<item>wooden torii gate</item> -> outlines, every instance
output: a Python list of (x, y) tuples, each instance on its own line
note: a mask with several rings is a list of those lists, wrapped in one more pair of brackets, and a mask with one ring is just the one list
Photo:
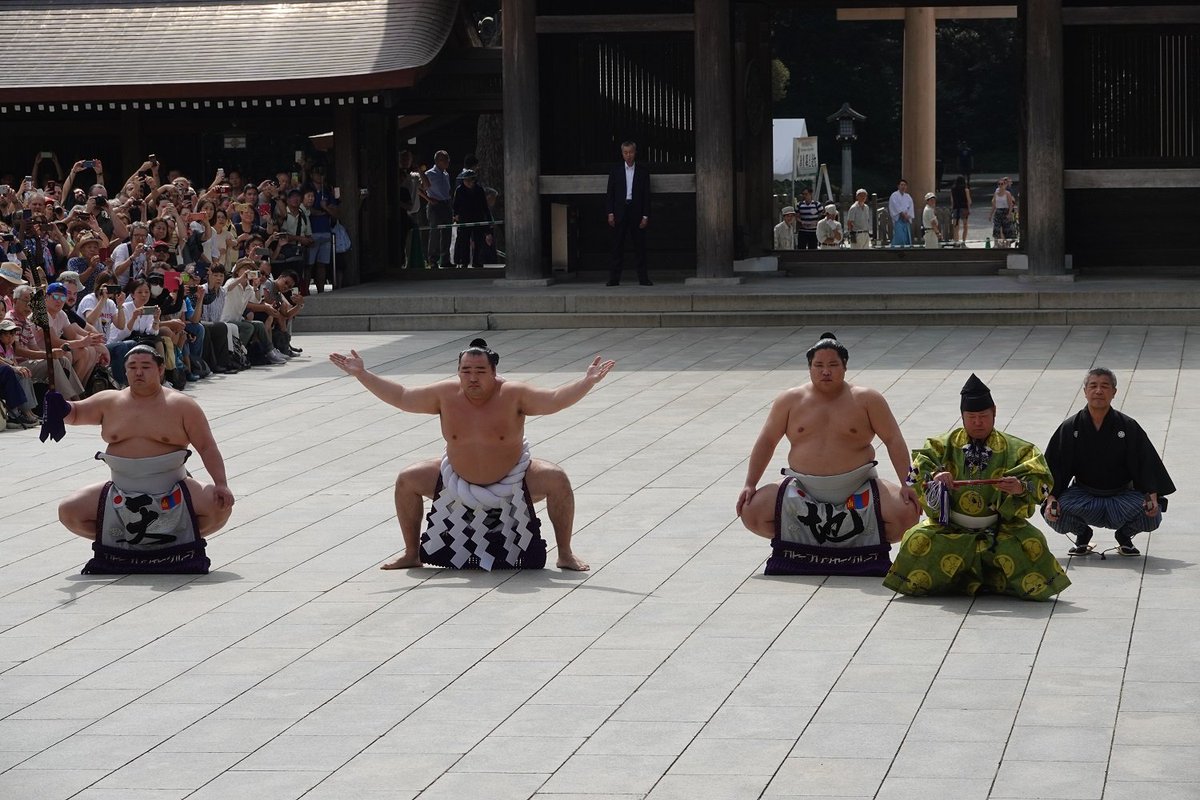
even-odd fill
[(837, 10), (837, 20), (849, 22), (892, 20), (904, 22), (902, 114), (902, 174), (908, 179), (910, 193), (919, 212), (923, 205), (922, 199), (927, 192), (935, 191), (936, 131), (936, 22), (943, 19), (1012, 19), (1017, 17), (1017, 7), (1013, 5), (982, 6), (904, 7), (886, 8), (843, 8)]

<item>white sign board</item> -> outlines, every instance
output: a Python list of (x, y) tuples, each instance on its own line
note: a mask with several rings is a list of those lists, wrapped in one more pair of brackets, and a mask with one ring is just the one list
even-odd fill
[(796, 137), (793, 141), (793, 179), (798, 182), (815, 180), (819, 171), (818, 148), (818, 142), (817, 137)]
[(788, 181), (792, 179), (793, 175), (794, 137), (804, 137), (809, 135), (805, 120), (801, 118), (778, 118), (773, 120), (772, 133), (772, 163), (773, 175), (776, 180)]

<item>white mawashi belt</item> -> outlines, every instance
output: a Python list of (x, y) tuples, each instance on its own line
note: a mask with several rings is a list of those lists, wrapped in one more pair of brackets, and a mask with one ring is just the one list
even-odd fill
[(441, 462), (440, 469), (444, 491), (469, 507), (480, 510), (496, 509), (512, 502), (513, 495), (520, 491), (531, 459), (528, 440), (524, 440), (518, 461), (505, 477), (495, 483), (485, 486), (474, 484), (460, 477), (451, 466), (448, 456), (444, 456)]
[(972, 530), (982, 530), (991, 527), (997, 522), (999, 518), (998, 514), (993, 514), (981, 517), (971, 516), (954, 511), (950, 511), (950, 517), (951, 521), (960, 527)]

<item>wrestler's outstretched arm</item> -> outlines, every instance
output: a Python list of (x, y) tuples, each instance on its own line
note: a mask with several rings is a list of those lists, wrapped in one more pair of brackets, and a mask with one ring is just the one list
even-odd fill
[(107, 392), (101, 391), (84, 400), (70, 401), (70, 410), (63, 421), (68, 425), (98, 425), (102, 423), (104, 414), (109, 404), (110, 400), (116, 396), (117, 392)]
[(386, 403), (409, 413), (440, 414), (439, 396), (435, 385), (416, 387), (408, 387), (374, 374), (365, 368), (363, 360), (355, 350), (351, 350), (349, 356), (338, 353), (331, 353), (329, 358), (332, 363), (347, 374), (357, 379), (367, 390)]
[(614, 360), (602, 361), (600, 356), (596, 356), (583, 377), (552, 390), (540, 389), (530, 386), (524, 386), (521, 398), (521, 410), (528, 415), (546, 415), (555, 413), (571, 406), (578, 402), (598, 383), (607, 375), (615, 365)]
[(905, 503), (909, 504), (919, 513), (920, 507), (915, 491), (906, 484), (912, 457), (899, 426), (884, 397), (877, 390), (867, 389), (865, 395), (865, 404), (872, 427), (876, 434), (884, 444), (897, 475), (901, 496)]
[(776, 398), (750, 454), (745, 484), (737, 499), (736, 514), (740, 517), (744, 508), (756, 493), (758, 484), (779, 442), (786, 433), (789, 410), (791, 403), (786, 393)]

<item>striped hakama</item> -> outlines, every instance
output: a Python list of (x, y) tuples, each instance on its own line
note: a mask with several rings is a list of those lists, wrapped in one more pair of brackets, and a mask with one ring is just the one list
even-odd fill
[(1089, 539), (1093, 533), (1092, 526), (1116, 531), (1120, 535), (1134, 536), (1138, 533), (1155, 531), (1162, 522), (1162, 511), (1160, 507), (1153, 516), (1147, 516), (1144, 511), (1145, 494), (1132, 489), (1104, 492), (1074, 484), (1058, 498), (1059, 514), (1057, 521), (1047, 523), (1057, 532)]

